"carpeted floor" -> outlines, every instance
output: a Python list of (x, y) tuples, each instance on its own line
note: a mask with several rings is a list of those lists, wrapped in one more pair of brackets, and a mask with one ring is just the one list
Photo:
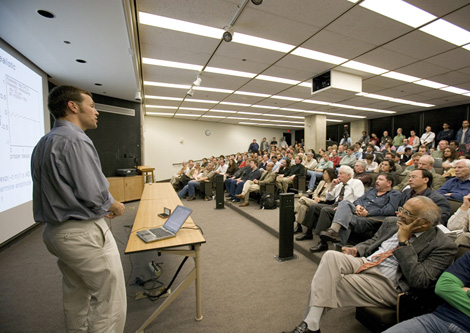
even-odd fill
[[(192, 218), (203, 230), (207, 243), (202, 245), (202, 303), (204, 319), (199, 322), (195, 321), (195, 290), (192, 285), (185, 291), (147, 328), (145, 332), (279, 332), (292, 329), (302, 320), (312, 277), (315, 271), (320, 255), (310, 255), (307, 250), (316, 241), (296, 242), (295, 254), (300, 258), (282, 263), (274, 259), (278, 252), (278, 240), (275, 236), (279, 225), (279, 210), (258, 210), (255, 204), (242, 208), (226, 206), (224, 210), (215, 210), (215, 201), (184, 201), (185, 205), (193, 209)], [(61, 276), (54, 259), (46, 250), (41, 238), (42, 226), (32, 230), (0, 252), (0, 290), (2, 297), (0, 305), (0, 332), (64, 332), (61, 298)], [(165, 284), (170, 281), (183, 258), (177, 256), (148, 252), (139, 254), (121, 255), (128, 289), (128, 311), (125, 332), (134, 332), (163, 300), (153, 302), (148, 299), (135, 300), (133, 296), (143, 288), (133, 283), (136, 277), (147, 279), (153, 277), (147, 264), (152, 260), (162, 263), (163, 273), (159, 280)], [(354, 309), (340, 309), (328, 312), (322, 323), (322, 332), (369, 332), (354, 317)], [(126, 203), (126, 214), (112, 221), (111, 227), (122, 254), (125, 247), (130, 229), (136, 214), (139, 202)], [(189, 258), (174, 284), (174, 288), (193, 267), (193, 262)], [(240, 209), (251, 218), (239, 214)]]

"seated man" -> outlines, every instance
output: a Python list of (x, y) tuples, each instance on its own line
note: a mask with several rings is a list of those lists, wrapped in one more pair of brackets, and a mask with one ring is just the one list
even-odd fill
[(195, 192), (196, 188), (199, 188), (201, 182), (205, 181), (209, 181), (215, 174), (212, 163), (209, 163), (203, 172), (194, 180), (189, 181), (189, 183), (185, 186), (183, 188), (179, 193), (178, 191), (178, 197), (181, 198), (186, 197), (184, 196), (190, 195), (187, 199), (188, 201), (195, 200)]
[(178, 184), (180, 181), (182, 175), (189, 169), (186, 161), (182, 161), (182, 167), (176, 174), (172, 175), (170, 182), (176, 190), (177, 188), (178, 190)]
[(404, 140), (403, 138), (403, 145), (399, 146), (396, 151), (396, 154), (400, 156), (401, 156), (405, 153), (405, 149), (408, 148), (412, 149), (412, 147), (409, 143), (409, 140), (405, 138)]
[(399, 223), (388, 223), (384, 222), (374, 237), (351, 248), (343, 247), (343, 254), (336, 251), (327, 251), (323, 256), (312, 281), (310, 297), (307, 307), (307, 314), (303, 322), (291, 332), (299, 333), (308, 332), (320, 332), (320, 318), (330, 309), (341, 307), (362, 307), (366, 306), (385, 307), (396, 307), (397, 294), (413, 289), (425, 289), (432, 288), (443, 271), (451, 264), (457, 249), (456, 244), (436, 226), (440, 219), (440, 209), (427, 197), (417, 197), (408, 200), (398, 213)]
[(236, 195), (240, 194), (242, 191), (245, 182), (249, 180), (259, 179), (261, 176), (261, 171), (258, 167), (258, 162), (254, 159), (249, 159), (248, 162), (249, 169), (247, 174), (243, 175), (241, 178), (237, 179), (236, 180), (234, 184), (232, 181), (232, 185), (230, 189), (230, 198), (227, 200), (231, 200), (233, 202), (239, 202), (240, 200)]
[(420, 316), (411, 319), (400, 323), (388, 329), (383, 333), (392, 333), (411, 332), (415, 333), (438, 332), (460, 332), (462, 333), (470, 331), (470, 299), (468, 295), (468, 291), (470, 287), (470, 253), (468, 252), (458, 259), (442, 274), (437, 282), (435, 289), (435, 293), (446, 302), (439, 306), (434, 312)]
[(460, 201), (462, 201), (464, 196), (470, 193), (470, 160), (466, 159), (458, 160), (455, 165), (455, 173), (456, 177), (451, 179), (444, 183), (438, 190), (438, 192), (448, 198)]
[(340, 161), (339, 165), (341, 166), (346, 165), (351, 167), (352, 168), (353, 168), (357, 159), (356, 158), (353, 154), (354, 152), (354, 148), (350, 147), (348, 147), (346, 151), (346, 155), (343, 156)]
[(307, 170), (307, 174), (311, 177), (308, 184), (308, 188), (307, 192), (309, 193), (313, 192), (313, 190), (315, 186), (316, 180), (318, 177), (322, 177), (323, 175), (324, 170), (328, 168), (333, 168), (334, 166), (333, 162), (329, 160), (328, 152), (324, 152), (322, 157), (314, 170)]
[(232, 186), (236, 186), (237, 181), (240, 180), (244, 177), (250, 172), (251, 168), (250, 166), (244, 166), (246, 167), (239, 168), (237, 172), (231, 177), (230, 177), (225, 180), (225, 185), (226, 193), (227, 191), (226, 197), (231, 197), (232, 187)]
[(302, 163), (304, 166), (306, 170), (307, 174), (312, 171), (314, 170), (318, 163), (311, 152), (307, 152), (305, 160)]
[(261, 185), (275, 182), (276, 178), (276, 174), (273, 170), (274, 162), (268, 162), (265, 170), (262, 174), (260, 179), (247, 180), (243, 186), (242, 192), (234, 196), (239, 199), (244, 199), (244, 202), (238, 206), (241, 207), (249, 206), (249, 193), (259, 191)]
[(365, 188), (367, 188), (371, 186), (372, 182), (372, 178), (370, 174), (366, 172), (366, 161), (362, 160), (355, 162), (354, 169), (355, 174), (354, 179), (358, 179), (359, 180), (363, 183)]
[(295, 165), (291, 166), (283, 175), (278, 175), (276, 181), (276, 186), (280, 189), (281, 193), (286, 193), (289, 185), (292, 184), (295, 177), (304, 176), (305, 176), (305, 168), (301, 163), (301, 159), (298, 155), (295, 158)]
[[(432, 189), (437, 190), (445, 183), (445, 178), (441, 175), (434, 172), (433, 168), (435, 159), (428, 155), (424, 155), (419, 158), (417, 168), (427, 170), (431, 172), (433, 177)], [(409, 184), (409, 172), (408, 175), (403, 179), (401, 183), (393, 187), (395, 189), (399, 191), (403, 191)]]
[(308, 210), (303, 222), (300, 221), (307, 229), (306, 233), (296, 237), (296, 240), (300, 241), (313, 239), (313, 229), (315, 229), (315, 233), (318, 234), (329, 227), (329, 223), (326, 227), (317, 222), (325, 220), (328, 215), (333, 216), (337, 206), (343, 200), (352, 202), (364, 194), (364, 185), (360, 180), (354, 179), (353, 180), (354, 172), (349, 166), (343, 166), (339, 168), (338, 177), (339, 178), (333, 179), (327, 189), (326, 196), (326, 201), (334, 201), (333, 205), (318, 203), (312, 203)]
[(328, 249), (327, 241), (338, 242), (342, 245), (346, 245), (348, 239), (352, 228), (355, 232), (360, 233), (373, 229), (377, 230), (381, 224), (380, 219), (375, 219), (372, 217), (393, 216), (398, 208), (401, 196), (401, 192), (392, 189), (393, 180), (393, 176), (382, 172), (377, 178), (375, 188), (371, 188), (362, 196), (353, 202), (343, 201), (338, 205), (338, 208), (332, 217), (331, 227), (327, 230), (320, 233), (321, 242), (320, 245), (311, 249), (312, 252), (323, 251)]

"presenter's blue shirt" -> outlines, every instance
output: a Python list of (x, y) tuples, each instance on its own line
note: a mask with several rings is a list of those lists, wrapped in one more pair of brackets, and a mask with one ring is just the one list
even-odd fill
[(102, 172), (99, 157), (91, 140), (81, 128), (68, 121), (59, 119), (55, 121), (54, 128), (40, 140), (33, 151), (31, 161), (31, 172), (33, 180), (33, 214), (36, 222), (58, 223), (70, 220), (87, 220), (100, 218), (106, 215), (114, 200), (108, 190), (109, 183)]

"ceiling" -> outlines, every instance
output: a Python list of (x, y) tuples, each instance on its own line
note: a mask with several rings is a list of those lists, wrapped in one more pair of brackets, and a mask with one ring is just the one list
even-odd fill
[[(244, 0), (178, 0), (92, 1), (31, 0), (0, 3), (0, 36), (49, 75), (52, 82), (74, 84), (94, 92), (133, 101), (141, 88), (146, 115), (171, 118), (296, 129), (303, 127), (304, 117), (316, 114), (325, 114), (329, 123), (367, 119), (470, 103), (470, 40), (460, 44), (445, 41), (426, 32), (433, 22), (451, 23), (470, 35), (470, 1), (410, 0), (406, 2), (435, 16), (431, 22), (414, 27), (386, 17), (362, 5), (374, 1), (328, 0), (264, 0), (260, 6)], [(331, 70), (352, 74), (360, 78), (363, 93), (372, 94), (367, 97), (342, 89), (327, 89), (311, 95), (311, 78)], [(214, 36), (208, 37), (197, 34), (195, 24), (184, 30), (183, 22), (175, 28), (163, 27), (166, 21), (175, 23), (175, 19), (204, 26)], [(246, 35), (276, 42), (277, 50), (262, 48), (259, 39), (246, 45), (242, 39)], [(221, 40), (223, 28), (233, 22), (233, 39), (230, 43)], [(36, 14), (40, 8), (52, 12), (56, 18), (48, 19)], [(132, 19), (137, 22), (138, 38), (134, 39)], [(315, 53), (314, 59), (298, 55), (302, 53)], [(326, 60), (317, 56), (334, 55), (333, 60)], [(220, 73), (222, 69), (236, 71), (229, 75)], [(440, 89), (428, 87), (429, 82), (420, 80), (429, 80)], [(148, 18), (156, 18), (155, 23), (148, 24)], [(86, 63), (78, 63), (75, 59), (85, 59)], [(194, 84), (199, 74), (200, 86)], [(355, 69), (357, 64), (370, 66)], [(407, 74), (398, 78), (391, 74)], [(175, 68), (184, 65), (189, 69)]]

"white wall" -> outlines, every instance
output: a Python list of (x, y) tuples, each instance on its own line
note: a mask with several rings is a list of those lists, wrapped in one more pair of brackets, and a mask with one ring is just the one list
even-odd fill
[[(193, 159), (200, 159), (204, 157), (215, 156), (247, 151), (250, 144), (254, 138), (259, 144), (265, 136), (269, 143), (274, 135), (279, 143), (283, 130), (251, 126), (234, 125), (210, 122), (174, 119), (160, 117), (144, 116), (144, 149), (143, 164), (155, 168), (155, 174), (156, 180), (169, 179), (181, 166), (174, 167), (172, 163), (180, 163), (184, 160)], [(210, 136), (205, 135), (206, 130), (212, 131)]]

